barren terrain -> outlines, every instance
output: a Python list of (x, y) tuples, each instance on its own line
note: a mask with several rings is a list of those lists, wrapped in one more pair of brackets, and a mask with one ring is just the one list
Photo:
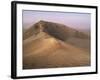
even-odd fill
[(49, 22), (43, 21), (41, 21), (35, 24), (30, 28), (23, 33), (23, 65), (23, 69), (27, 69), (42, 68), (47, 68), (64, 67), (68, 67), (85, 66), (89, 66), (90, 64), (90, 37), (82, 32), (80, 32), (74, 29), (72, 29), (61, 24)]

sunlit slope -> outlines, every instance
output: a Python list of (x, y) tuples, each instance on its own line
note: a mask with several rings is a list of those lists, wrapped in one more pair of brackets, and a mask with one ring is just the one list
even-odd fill
[(90, 65), (90, 59), (89, 55), (90, 57), (89, 53), (88, 53), (83, 50), (68, 43), (64, 43), (64, 42), (60, 40), (55, 38), (56, 37), (53, 37), (50, 35), (44, 32), (39, 32), (41, 33), (36, 34), (38, 35), (32, 36), (24, 40), (23, 45), (23, 54), (24, 52), (23, 59), (23, 65), (24, 63), (23, 68), (26, 69), (42, 68), (61, 67), (69, 67), (82, 66), (86, 66)]

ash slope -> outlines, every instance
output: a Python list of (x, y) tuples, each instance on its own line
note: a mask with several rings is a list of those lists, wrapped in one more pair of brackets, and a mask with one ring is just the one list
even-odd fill
[(40, 21), (27, 30), (24, 34), (23, 51), (23, 68), (26, 69), (42, 68), (46, 68), (63, 67), (67, 67), (84, 66), (89, 66), (90, 64), (90, 56), (89, 52), (84, 50), (84, 49), (77, 46), (73, 45), (66, 41), (67, 40), (72, 37), (84, 39), (89, 39), (89, 36), (88, 36), (83, 33), (78, 31), (65, 26), (65, 25), (60, 24), (56, 23), (48, 22), (44, 21)]

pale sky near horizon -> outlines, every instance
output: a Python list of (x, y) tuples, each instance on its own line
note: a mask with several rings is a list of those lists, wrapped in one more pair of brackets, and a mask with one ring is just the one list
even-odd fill
[(87, 13), (78, 13), (64, 12), (53, 12), (47, 11), (49, 12), (43, 11), (36, 11), (32, 10), (34, 11), (24, 10), (23, 13), (23, 22), (24, 28), (28, 28), (29, 27), (35, 23), (41, 20), (47, 21), (54, 22), (66, 25), (75, 29), (88, 30), (90, 30), (91, 22), (91, 14)]

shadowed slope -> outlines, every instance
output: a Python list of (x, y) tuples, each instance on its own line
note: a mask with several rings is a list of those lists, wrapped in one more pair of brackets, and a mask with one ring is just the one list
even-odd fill
[(66, 26), (62, 24), (50, 22), (44, 21), (40, 20), (42, 21), (40, 21), (35, 24), (30, 28), (26, 31), (25, 31), (24, 35), (24, 39), (25, 39), (40, 32), (41, 31), (48, 33), (48, 34), (53, 36), (54, 37), (64, 41), (68, 38), (70, 37), (74, 37), (83, 38), (84, 39), (89, 38), (89, 36), (83, 33), (71, 28)]

